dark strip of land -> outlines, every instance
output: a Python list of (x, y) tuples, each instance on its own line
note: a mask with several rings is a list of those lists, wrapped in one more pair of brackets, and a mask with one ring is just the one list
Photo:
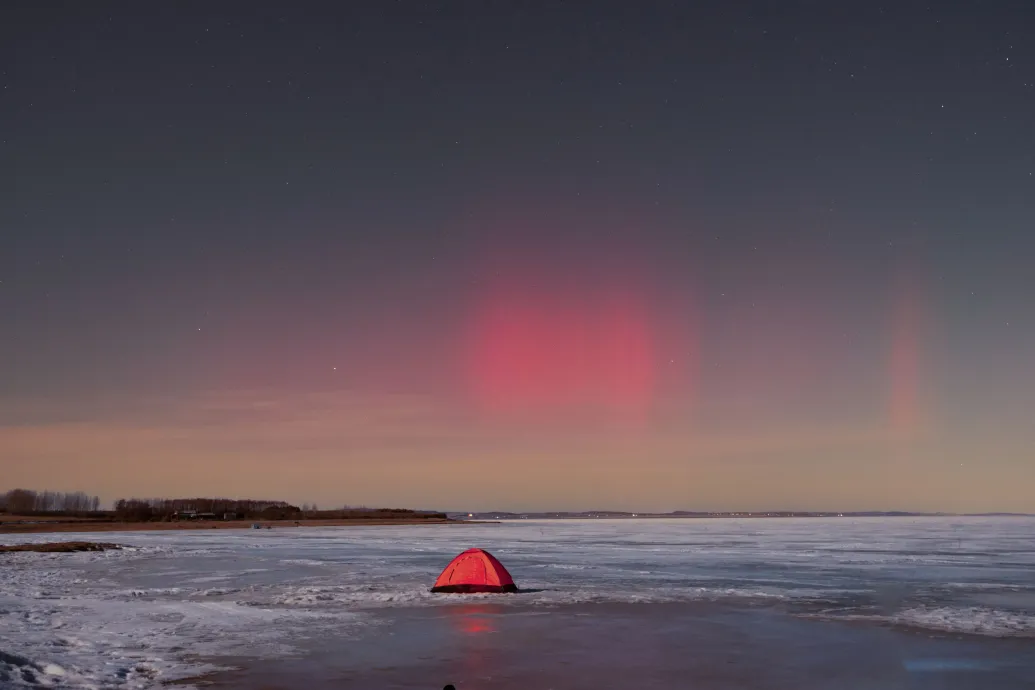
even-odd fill
[(315, 519), (263, 521), (247, 520), (206, 520), (127, 522), (107, 521), (83, 519), (79, 520), (56, 520), (36, 521), (31, 518), (14, 519), (9, 517), (5, 520), (0, 520), (0, 533), (58, 533), (189, 530), (232, 529), (248, 529), (258, 525), (260, 529), (272, 528), (279, 529), (289, 529), (297, 527), (401, 525), (443, 525), (470, 524), (474, 521), (461, 521), (449, 519), (433, 518), (416, 519), (412, 518), (376, 518)]
[(26, 552), (49, 553), (64, 553), (90, 551), (101, 551), (122, 549), (120, 545), (111, 543), (73, 541), (69, 542), (52, 542), (32, 544), (10, 545), (0, 545), (0, 553)]
[(678, 518), (693, 519), (716, 518), (830, 518), (835, 517), (852, 518), (875, 517), (1035, 517), (1035, 515), (1022, 513), (951, 513), (939, 512), (935, 513), (894, 511), (864, 511), (818, 512), (796, 511), (710, 512), (677, 511), (665, 513), (637, 513), (613, 511), (553, 512), (535, 512), (519, 513), (504, 511), (484, 511), (472, 513), (447, 513), (453, 517), (470, 517), (476, 519), (507, 520), (532, 519), (537, 520), (586, 519), (667, 519)]

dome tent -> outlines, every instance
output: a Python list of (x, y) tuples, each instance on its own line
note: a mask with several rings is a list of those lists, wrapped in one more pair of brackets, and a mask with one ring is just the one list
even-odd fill
[(435, 593), (496, 593), (517, 592), (518, 590), (510, 574), (498, 560), (488, 552), (478, 548), (472, 548), (460, 554), (449, 563), (437, 579), (431, 591)]

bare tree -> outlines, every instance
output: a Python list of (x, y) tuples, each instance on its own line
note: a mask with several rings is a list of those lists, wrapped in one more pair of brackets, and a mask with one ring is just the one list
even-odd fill
[(14, 514), (34, 512), (36, 506), (37, 496), (35, 491), (20, 489), (15, 489), (8, 492), (7, 497), (7, 508), (10, 513)]
[(40, 492), (22, 489), (14, 489), (3, 494), (3, 504), (8, 512), (14, 514), (49, 513), (59, 512), (74, 513), (79, 513), (96, 510), (99, 505), (99, 498), (95, 496), (89, 496), (81, 491), (68, 493), (46, 490)]

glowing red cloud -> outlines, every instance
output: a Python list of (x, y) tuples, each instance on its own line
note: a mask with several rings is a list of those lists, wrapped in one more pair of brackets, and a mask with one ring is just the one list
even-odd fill
[(565, 291), (560, 294), (527, 289), (491, 289), (475, 310), (471, 332), (469, 371), (473, 391), (486, 409), (493, 411), (547, 411), (571, 405), (607, 409), (625, 417), (643, 414), (650, 403), (655, 384), (655, 340), (645, 300), (631, 291)]

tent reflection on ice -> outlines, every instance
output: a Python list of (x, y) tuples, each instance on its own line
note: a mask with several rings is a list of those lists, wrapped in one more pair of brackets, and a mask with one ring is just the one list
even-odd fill
[(498, 560), (487, 551), (477, 548), (472, 548), (460, 554), (451, 561), (439, 576), (431, 590), (435, 593), (498, 593), (517, 592), (518, 590), (510, 574)]

